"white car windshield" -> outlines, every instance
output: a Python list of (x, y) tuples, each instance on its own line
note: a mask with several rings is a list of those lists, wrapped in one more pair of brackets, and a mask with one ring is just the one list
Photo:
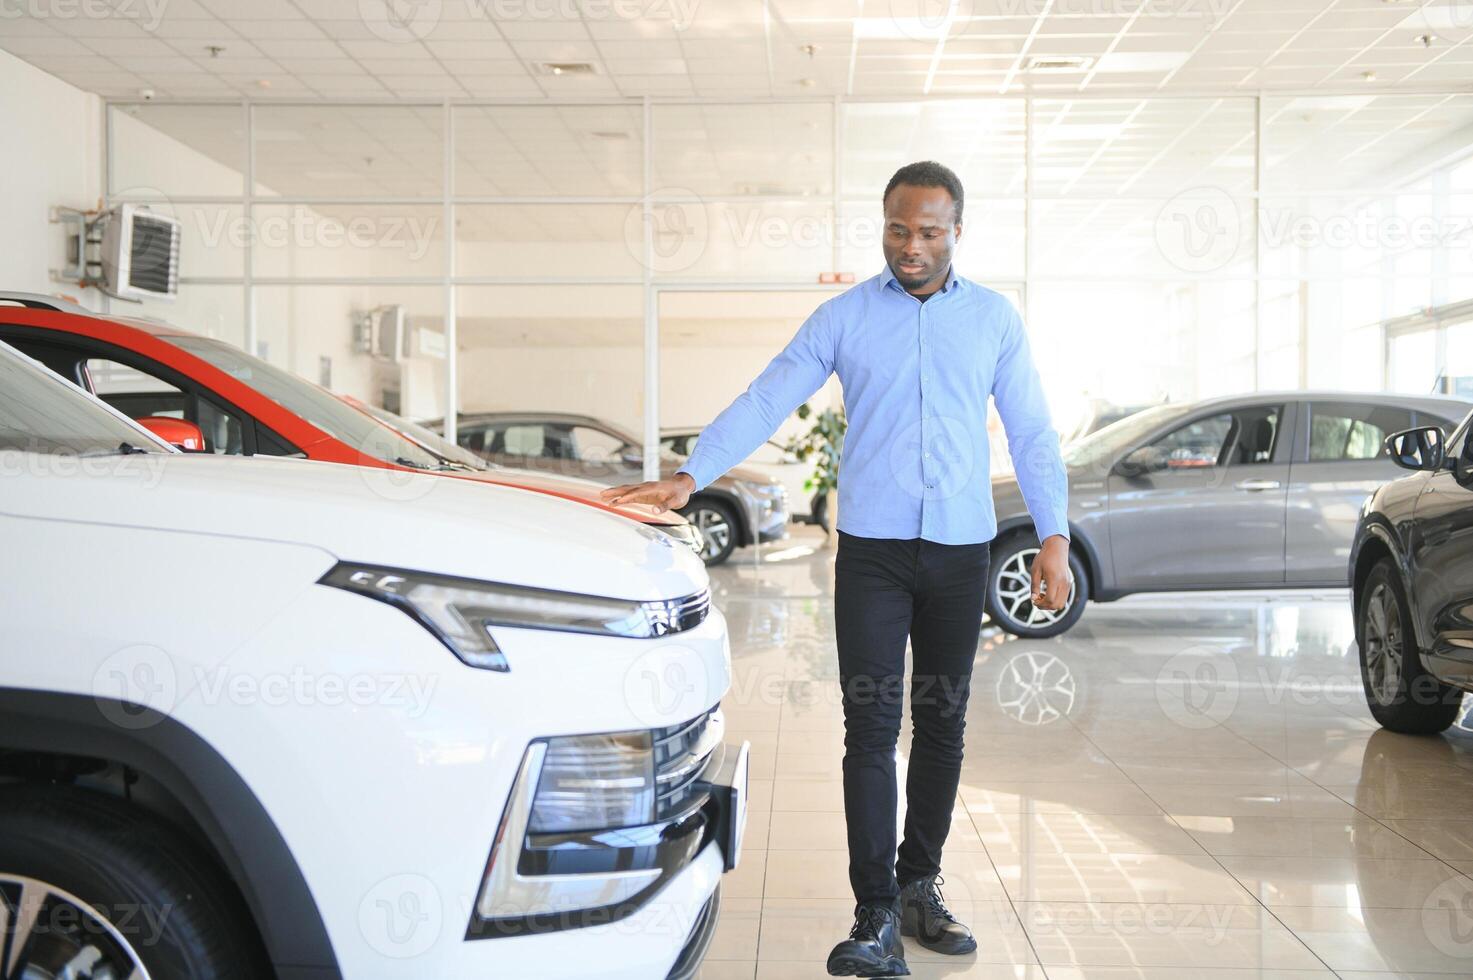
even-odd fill
[(195, 335), (162, 335), (161, 339), (201, 358), (267, 397), (317, 428), (364, 453), (380, 460), (420, 469), (441, 469), (446, 462), (391, 428), (344, 402), (320, 387), (219, 340)]
[(41, 454), (86, 456), (168, 451), (148, 434), (124, 420), (89, 395), (0, 342), (0, 451), (16, 451)]

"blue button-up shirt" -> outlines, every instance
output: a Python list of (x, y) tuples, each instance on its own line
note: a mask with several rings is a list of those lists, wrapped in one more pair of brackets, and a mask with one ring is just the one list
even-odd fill
[(922, 539), (945, 544), (980, 543), (994, 538), (997, 529), (990, 484), (987, 397), (991, 394), (1004, 426), (1022, 493), (1040, 539), (1067, 534), (1067, 476), (1022, 321), (1010, 302), (995, 291), (950, 272), (943, 288), (922, 302), (904, 290), (887, 266), (884, 272), (823, 303), (753, 383), (703, 431), (683, 468), (701, 489), (756, 450), (794, 410), (837, 372), (841, 383), (848, 424), (839, 479), (839, 529), (858, 537)]

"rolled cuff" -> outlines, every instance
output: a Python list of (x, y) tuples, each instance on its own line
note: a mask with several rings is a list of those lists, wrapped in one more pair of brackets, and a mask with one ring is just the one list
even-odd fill
[(692, 455), (685, 464), (676, 470), (676, 474), (684, 473), (690, 476), (695, 484), (694, 493), (703, 490), (721, 474), (707, 475), (701, 461)]
[(1063, 511), (1033, 515), (1034, 526), (1040, 543), (1052, 536), (1059, 535), (1070, 541), (1070, 535), (1067, 517)]

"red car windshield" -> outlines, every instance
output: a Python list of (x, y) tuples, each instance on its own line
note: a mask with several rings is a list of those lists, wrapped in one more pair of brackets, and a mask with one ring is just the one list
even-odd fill
[(361, 410), (447, 461), (475, 470), (506, 469), (446, 440), (443, 436), (419, 424), (410, 421), (379, 407), (367, 405), (360, 405)]
[(420, 469), (443, 469), (445, 461), (361, 411), (345, 403), (324, 389), (222, 341), (197, 335), (162, 335), (161, 339), (203, 359), (314, 426), (363, 453), (383, 461)]

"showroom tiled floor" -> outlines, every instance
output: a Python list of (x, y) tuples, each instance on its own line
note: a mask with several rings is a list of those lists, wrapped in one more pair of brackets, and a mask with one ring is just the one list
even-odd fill
[[(989, 629), (982, 631), (968, 719), (967, 759), (943, 868), (950, 905), (979, 935), (976, 955), (946, 958), (906, 945), (913, 976), (1026, 980), (1473, 977), (1473, 732), (1415, 739), (1378, 730), (1366, 711), (1357, 672), (1346, 592), (1296, 592), (1142, 597), (1091, 607), (1072, 632), (1049, 641), (1019, 641)], [(726, 879), (719, 931), (701, 976), (707, 980), (767, 980), (825, 976), (823, 959), (851, 922), (839, 773), (843, 737), (833, 647), (832, 556), (806, 528), (755, 559), (750, 549), (713, 573), (713, 591), (730, 624), (735, 678), (724, 704), (730, 736), (752, 744), (752, 809), (742, 866)]]

